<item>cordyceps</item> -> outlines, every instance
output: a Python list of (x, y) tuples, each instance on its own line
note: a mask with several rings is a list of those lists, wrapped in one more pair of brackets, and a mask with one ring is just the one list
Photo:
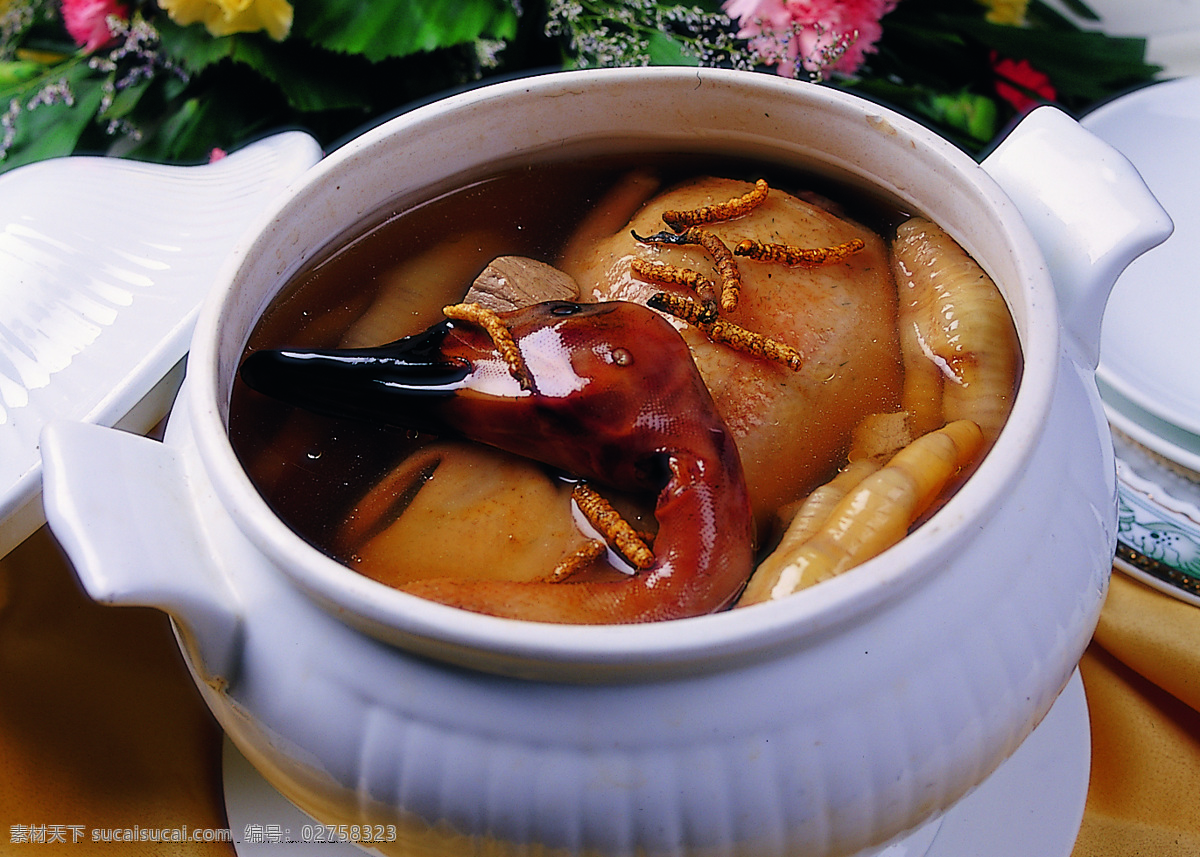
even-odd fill
[(452, 318), (418, 335), (376, 349), (254, 352), (243, 362), (242, 377), (254, 389), (304, 407), (464, 437), (552, 465), (573, 477), (621, 490), (655, 493), (658, 528), (651, 559), (620, 579), (576, 582), (426, 579), (402, 586), (405, 591), (467, 610), (535, 621), (588, 624), (628, 623), (687, 617), (723, 609), (733, 601), (749, 576), (753, 558), (753, 522), (738, 451), (681, 337), (668, 322), (646, 307), (624, 301), (587, 304), (554, 300), (503, 313), (450, 310)]

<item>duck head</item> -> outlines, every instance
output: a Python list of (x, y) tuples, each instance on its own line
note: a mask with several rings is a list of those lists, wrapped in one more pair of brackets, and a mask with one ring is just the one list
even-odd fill
[(259, 350), (246, 357), (240, 375), (250, 388), (297, 406), (331, 415), (363, 419), (480, 442), (551, 465), (574, 475), (629, 489), (660, 488), (666, 479), (661, 457), (678, 447), (734, 447), (682, 337), (664, 318), (642, 305), (621, 301), (590, 304), (551, 300), (496, 315), (517, 349), (524, 377), (490, 331), (476, 321), (446, 320), (418, 334), (377, 348), (345, 350)]

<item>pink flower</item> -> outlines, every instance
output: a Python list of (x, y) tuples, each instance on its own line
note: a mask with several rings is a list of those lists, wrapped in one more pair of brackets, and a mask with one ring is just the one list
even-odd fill
[(107, 21), (110, 16), (116, 16), (127, 21), (129, 17), (129, 8), (118, 0), (62, 0), (62, 14), (67, 31), (76, 42), (87, 52), (91, 52), (107, 45), (114, 39), (114, 34), (110, 31)]
[(861, 66), (867, 54), (874, 52), (876, 43), (882, 35), (881, 18), (894, 8), (900, 0), (725, 0), (722, 9), (740, 23), (739, 37), (750, 39), (752, 48), (781, 75), (795, 76), (799, 68), (812, 73), (819, 73), (830, 70), (852, 75)]
[[(1048, 76), (1034, 68), (1026, 60), (1016, 61), (1000, 57), (994, 50), (990, 57), (992, 68), (996, 76), (995, 88), (998, 95), (1010, 104), (1019, 114), (1043, 101), (1053, 101), (1058, 96)], [(1030, 97), (1031, 92), (1039, 98)]]

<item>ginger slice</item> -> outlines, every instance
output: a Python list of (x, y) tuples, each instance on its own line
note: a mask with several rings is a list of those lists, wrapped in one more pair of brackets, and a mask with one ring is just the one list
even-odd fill
[(496, 312), (504, 312), (551, 300), (579, 301), (580, 289), (574, 279), (564, 272), (548, 264), (523, 256), (501, 256), (493, 260), (476, 278), (464, 298), (462, 303), (475, 304)]

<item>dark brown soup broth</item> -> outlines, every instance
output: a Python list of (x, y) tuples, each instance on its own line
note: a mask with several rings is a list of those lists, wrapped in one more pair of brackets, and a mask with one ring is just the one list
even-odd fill
[[(474, 278), (498, 255), (521, 255), (553, 263), (572, 231), (617, 180), (634, 169), (652, 169), (664, 187), (697, 175), (718, 175), (748, 180), (765, 177), (772, 186), (791, 193), (816, 192), (839, 203), (851, 217), (886, 234), (905, 216), (898, 208), (868, 193), (762, 163), (696, 155), (629, 156), (547, 164), (507, 171), (404, 210), (384, 213), (314, 262), (282, 289), (251, 334), (246, 353), (265, 347), (334, 348), (371, 303), (392, 274), (443, 241), (457, 243), (456, 255), (469, 275), (439, 283), (435, 277), (403, 307), (403, 317), (396, 320), (397, 337), (418, 332), (442, 320), (441, 307), (461, 300)], [(313, 545), (332, 554), (335, 529), (353, 503), (400, 460), (432, 439), (414, 432), (304, 412), (252, 392), (238, 380), (232, 391), (229, 433), (234, 450), (264, 499), (291, 528)]]

